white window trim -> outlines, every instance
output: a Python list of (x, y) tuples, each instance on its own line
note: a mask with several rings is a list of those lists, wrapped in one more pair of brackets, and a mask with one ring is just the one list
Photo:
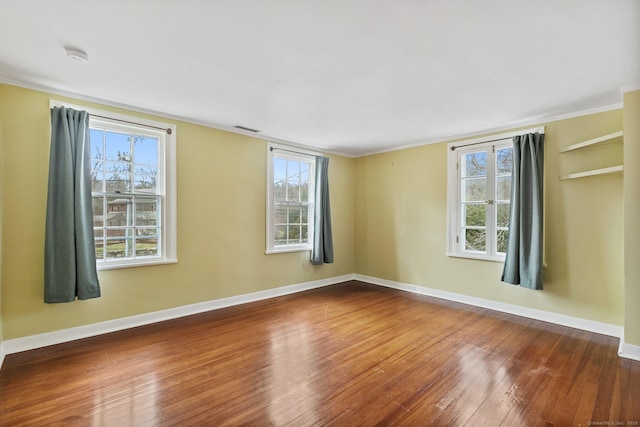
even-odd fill
[[(274, 246), (274, 229), (273, 225), (274, 221), (273, 212), (274, 214), (273, 175), (273, 159), (275, 150), (281, 150), (282, 152), (278, 154), (284, 157), (295, 159), (309, 160), (308, 156), (316, 157), (323, 154), (294, 146), (292, 146), (270, 142), (267, 145), (267, 162), (266, 166), (267, 170), (266, 189), (266, 247), (265, 254), (274, 254), (292, 252), (311, 251), (313, 247), (313, 209), (309, 210), (309, 244), (292, 245), (281, 247)], [(315, 165), (313, 171), (314, 173), (310, 174), (309, 185), (315, 197)], [(309, 204), (313, 207), (316, 200), (310, 200)]]
[[(161, 246), (162, 256), (156, 257), (122, 260), (97, 261), (97, 270), (104, 270), (177, 263), (177, 218), (176, 151), (177, 129), (175, 125), (133, 116), (121, 114), (80, 105), (76, 105), (55, 100), (50, 100), (50, 108), (57, 107), (63, 107), (87, 111), (90, 116), (90, 121), (109, 123), (121, 128), (127, 127), (126, 123), (117, 121), (132, 122), (145, 126), (167, 129), (171, 129), (171, 133), (165, 133), (164, 140), (164, 149), (158, 162), (164, 164), (164, 183), (162, 202), (163, 200), (161, 223), (163, 234), (161, 240)], [(91, 115), (108, 117), (115, 120), (99, 118), (92, 119)]]
[[(531, 133), (539, 133), (544, 134), (546, 128), (544, 127), (533, 128), (492, 135), (448, 144), (447, 187), (448, 212), (447, 219), (447, 250), (446, 255), (452, 257), (464, 258), (497, 262), (504, 262), (505, 255), (493, 253), (493, 248), (485, 253), (476, 253), (463, 250), (464, 246), (463, 239), (457, 239), (461, 225), (460, 192), (461, 190), (459, 181), (458, 158), (459, 149), (475, 146), (479, 149), (501, 144), (510, 140), (515, 136)], [(493, 191), (493, 182), (488, 182), (488, 186)]]

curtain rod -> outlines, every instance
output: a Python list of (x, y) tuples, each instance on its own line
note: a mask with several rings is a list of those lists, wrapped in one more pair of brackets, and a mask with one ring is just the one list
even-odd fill
[(513, 136), (521, 136), (529, 134), (537, 134), (535, 133), (545, 134), (544, 127), (539, 127), (537, 128), (525, 129), (518, 131), (508, 133), (503, 137), (490, 140), (482, 140), (466, 144), (454, 145), (450, 146), (450, 150), (453, 151), (458, 148), (494, 142), (500, 141), (513, 140)]
[(164, 128), (146, 124), (129, 121), (100, 115), (94, 114), (89, 113), (90, 117), (96, 117), (120, 122), (142, 126), (149, 128), (152, 128), (160, 130), (166, 131), (167, 134), (172, 134), (172, 129), (170, 128)]
[(458, 148), (463, 147), (471, 146), (475, 145), (484, 144), (492, 142), (502, 141), (511, 140), (514, 138), (512, 137), (505, 137), (507, 138), (502, 138), (484, 141), (467, 144), (463, 144), (458, 146), (451, 146), (449, 150), (453, 151)]
[(323, 156), (319, 153), (315, 154), (312, 154), (308, 152), (304, 152), (291, 150), (278, 147), (270, 146), (269, 149), (271, 151), (276, 150), (290, 152), (290, 153), (306, 155), (311, 156), (321, 157)]

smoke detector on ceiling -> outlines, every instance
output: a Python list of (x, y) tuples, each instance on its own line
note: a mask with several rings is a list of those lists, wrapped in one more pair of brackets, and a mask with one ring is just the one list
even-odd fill
[(88, 63), (88, 57), (87, 53), (81, 50), (74, 48), (65, 48), (67, 58), (72, 61), (80, 63)]

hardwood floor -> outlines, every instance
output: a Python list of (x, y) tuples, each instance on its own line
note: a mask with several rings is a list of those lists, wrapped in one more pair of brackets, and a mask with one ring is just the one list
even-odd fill
[(27, 425), (129, 426), (224, 425), (414, 425), (525, 426), (640, 425), (640, 362), (617, 358), (618, 339), (501, 313), (379, 287), (355, 281), (290, 296), (239, 306), (8, 356), (0, 373), (0, 426)]

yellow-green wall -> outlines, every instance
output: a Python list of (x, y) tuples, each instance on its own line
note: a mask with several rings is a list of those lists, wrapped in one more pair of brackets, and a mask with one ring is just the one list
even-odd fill
[(102, 298), (63, 304), (43, 304), (43, 253), (50, 132), (49, 99), (58, 99), (75, 104), (122, 112), (112, 108), (7, 85), (0, 85), (0, 106), (2, 113), (2, 148), (5, 161), (0, 177), (4, 185), (3, 189), (1, 299), (4, 336), (5, 340), (231, 296), (354, 273), (354, 229), (355, 159), (330, 155), (331, 202), (334, 237), (335, 264), (311, 266), (308, 251), (265, 256), (265, 211), (266, 141), (183, 122), (124, 112), (177, 124), (178, 264), (101, 271), (99, 275), (102, 291)]
[(623, 179), (621, 175), (598, 176), (561, 182), (558, 176), (578, 171), (609, 166), (623, 162), (621, 141), (559, 155), (559, 148), (622, 129), (622, 109), (546, 123), (545, 156), (545, 254), (546, 262), (544, 291), (534, 291), (500, 282), (503, 263), (446, 257), (447, 237), (447, 143), (440, 143), (364, 157), (356, 159), (356, 272), (364, 275), (452, 292), (617, 325), (623, 325), (623, 246), (622, 199)]
[[(447, 193), (447, 144), (441, 143), (353, 159), (332, 155), (330, 167), (331, 193), (336, 264), (312, 267), (307, 252), (265, 255), (265, 205), (266, 141), (178, 121), (154, 117), (8, 85), (0, 86), (0, 306), (0, 341), (298, 283), (355, 273), (618, 325), (624, 325), (627, 343), (640, 344), (640, 327), (629, 327), (630, 322), (640, 326), (640, 314), (630, 306), (640, 299), (639, 271), (631, 281), (629, 264), (640, 269), (632, 257), (640, 248), (624, 243), (623, 210), (627, 215), (627, 226), (640, 242), (640, 228), (628, 217), (640, 218), (640, 188), (628, 186), (630, 163), (640, 172), (637, 93), (624, 97), (625, 148), (617, 142), (559, 155), (558, 148), (622, 129), (623, 109), (546, 123), (545, 166), (545, 262), (545, 291), (535, 291), (500, 283), (501, 263), (446, 257)], [(43, 248), (50, 132), (49, 99), (136, 115), (177, 124), (178, 264), (101, 271), (102, 298), (48, 306), (42, 302)], [(625, 155), (625, 192), (623, 209), (623, 177), (615, 174), (560, 182), (559, 175), (621, 163)], [(625, 256), (628, 270), (624, 279)], [(636, 138), (632, 148), (628, 138)], [(625, 317), (625, 285), (627, 306)]]
[(624, 340), (626, 344), (640, 346), (640, 221), (640, 90), (624, 93), (624, 156), (625, 163), (624, 196), (624, 216), (625, 238), (624, 242), (625, 268), (625, 332)]

